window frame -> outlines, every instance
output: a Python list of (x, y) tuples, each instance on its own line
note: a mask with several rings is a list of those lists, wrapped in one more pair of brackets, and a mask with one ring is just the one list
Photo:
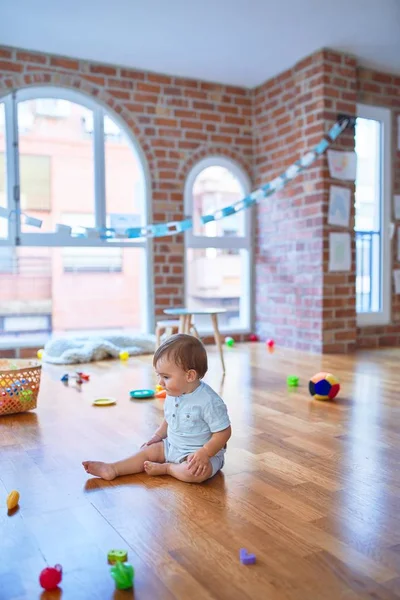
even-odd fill
[[(224, 333), (240, 333), (247, 334), (253, 331), (254, 321), (254, 274), (252, 269), (254, 250), (254, 206), (243, 210), (244, 220), (244, 235), (232, 237), (224, 236), (216, 236), (212, 237), (195, 235), (193, 228), (184, 233), (184, 250), (185, 254), (184, 267), (184, 285), (185, 303), (187, 303), (188, 293), (188, 281), (187, 272), (188, 268), (187, 249), (202, 249), (209, 248), (246, 250), (247, 254), (245, 280), (242, 284), (242, 293), (240, 299), (240, 310), (244, 310), (246, 317), (246, 322), (244, 326), (230, 329), (220, 327), (220, 331)], [(208, 167), (218, 166), (228, 169), (238, 180), (244, 191), (244, 195), (248, 195), (252, 191), (251, 181), (248, 175), (238, 163), (227, 157), (216, 154), (207, 157), (196, 162), (190, 170), (185, 180), (184, 193), (184, 205), (185, 215), (193, 216), (193, 200), (192, 195), (194, 182), (199, 174)], [(210, 320), (210, 328), (200, 330), (201, 335), (214, 335)]]
[[(392, 169), (392, 142), (391, 131), (392, 117), (390, 109), (383, 107), (358, 103), (357, 106), (357, 117), (364, 119), (368, 119), (381, 122), (381, 168), (380, 172), (381, 178), (380, 182), (381, 194), (381, 225), (380, 229), (381, 245), (381, 287), (380, 291), (382, 300), (382, 310), (378, 312), (369, 312), (357, 313), (356, 318), (358, 327), (384, 325), (390, 323), (391, 319), (391, 271), (392, 267), (391, 236), (390, 230), (391, 226)], [(355, 228), (353, 233), (357, 234)]]
[[(147, 160), (142, 149), (122, 118), (109, 107), (81, 91), (77, 91), (62, 87), (44, 86), (25, 87), (0, 97), (0, 103), (4, 103), (5, 113), (5, 144), (8, 211), (15, 211), (17, 206), (16, 197), (20, 188), (18, 136), (18, 102), (48, 98), (69, 101), (83, 106), (93, 112), (94, 129), (93, 133), (94, 183), (94, 202), (93, 211), (96, 227), (105, 227), (107, 214), (105, 191), (105, 153), (104, 116), (110, 116), (118, 125), (124, 133), (141, 169), (144, 190), (143, 203), (144, 226), (152, 222), (151, 181)], [(128, 247), (143, 249), (141, 269), (145, 277), (145, 286), (140, 284), (142, 299), (144, 329), (146, 333), (154, 331), (153, 249), (151, 238), (133, 239), (117, 239), (110, 241), (98, 238), (76, 238), (55, 232), (21, 232), (20, 219), (12, 219), (9, 223), (7, 238), (0, 239), (0, 247), (8, 247), (15, 248), (19, 246), (42, 247)]]

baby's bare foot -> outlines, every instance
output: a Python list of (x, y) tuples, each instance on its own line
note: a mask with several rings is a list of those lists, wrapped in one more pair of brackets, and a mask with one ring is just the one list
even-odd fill
[(146, 473), (150, 476), (154, 476), (165, 475), (168, 473), (168, 463), (162, 463), (162, 464), (149, 461), (145, 461), (144, 464), (144, 469)]
[(84, 467), (86, 472), (90, 474), (101, 478), (109, 481), (113, 480), (117, 475), (116, 471), (112, 464), (107, 463), (98, 461), (84, 461), (82, 463)]

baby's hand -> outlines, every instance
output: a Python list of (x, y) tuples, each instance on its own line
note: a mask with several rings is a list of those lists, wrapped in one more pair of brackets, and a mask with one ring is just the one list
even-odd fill
[(146, 446), (149, 446), (155, 443), (161, 442), (162, 440), (162, 439), (158, 434), (154, 434), (150, 440), (144, 443), (141, 447), (142, 448)]
[(204, 474), (208, 466), (209, 462), (209, 456), (204, 448), (201, 448), (194, 453), (189, 455), (187, 460), (189, 472), (193, 475), (198, 476)]

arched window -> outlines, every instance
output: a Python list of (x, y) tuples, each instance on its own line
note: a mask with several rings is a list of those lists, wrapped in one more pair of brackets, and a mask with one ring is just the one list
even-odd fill
[[(236, 163), (223, 157), (211, 157), (198, 162), (192, 169), (188, 176), (185, 187), (185, 213), (193, 216), (193, 230), (186, 233), (186, 304), (194, 309), (221, 308), (227, 310), (219, 319), (221, 330), (232, 332), (250, 332), (252, 321), (252, 295), (251, 277), (252, 241), (251, 210), (246, 210), (217, 221), (203, 225), (200, 217), (240, 200), (250, 192), (250, 180)], [(205, 334), (210, 327), (209, 318), (196, 316), (196, 327)]]
[[(83, 235), (86, 227), (100, 228), (111, 227), (117, 230), (148, 223), (147, 189), (145, 165), (140, 149), (119, 118), (105, 109), (93, 99), (77, 92), (60, 88), (41, 87), (21, 90), (0, 100), (0, 273), (3, 284), (0, 288), (0, 346), (12, 341), (18, 344), (41, 344), (50, 333), (133, 333), (150, 329), (152, 315), (150, 278), (152, 271), (147, 259), (147, 241), (101, 239), (94, 231), (92, 236)], [(35, 227), (35, 218), (42, 221), (42, 228)]]

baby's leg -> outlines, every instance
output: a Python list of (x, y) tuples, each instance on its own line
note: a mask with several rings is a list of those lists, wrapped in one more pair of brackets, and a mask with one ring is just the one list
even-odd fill
[(205, 472), (201, 475), (193, 475), (189, 470), (187, 461), (180, 463), (169, 463), (159, 464), (155, 462), (145, 462), (144, 467), (147, 474), (152, 476), (165, 475), (169, 475), (183, 482), (200, 483), (210, 478), (213, 474), (213, 468), (210, 461)]
[(87, 473), (100, 477), (106, 480), (113, 480), (114, 477), (139, 473), (144, 471), (144, 462), (151, 461), (155, 463), (164, 462), (164, 446), (163, 442), (159, 442), (143, 447), (141, 450), (132, 456), (120, 461), (112, 463), (108, 463), (95, 461), (85, 461), (82, 463)]

